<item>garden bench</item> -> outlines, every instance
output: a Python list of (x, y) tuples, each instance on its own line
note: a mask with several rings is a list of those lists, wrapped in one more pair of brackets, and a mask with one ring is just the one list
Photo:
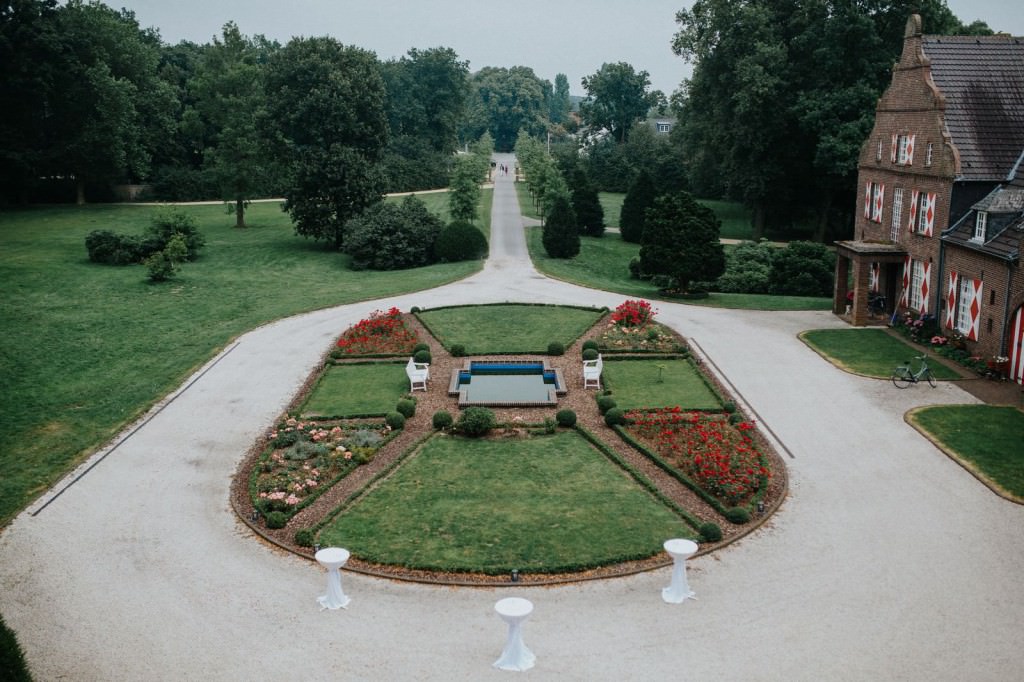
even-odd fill
[(587, 360), (583, 361), (583, 366), (584, 388), (596, 388), (600, 389), (600, 378), (603, 368), (603, 363), (602, 356), (599, 354), (596, 360)]
[(427, 390), (426, 382), (429, 380), (429, 363), (416, 363), (413, 358), (410, 358), (405, 369), (410, 382), (410, 391), (415, 391), (418, 387), (425, 391)]

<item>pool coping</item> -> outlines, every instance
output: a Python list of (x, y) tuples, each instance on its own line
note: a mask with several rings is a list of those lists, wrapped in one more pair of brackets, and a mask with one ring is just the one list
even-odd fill
[[(567, 395), (568, 389), (561, 369), (552, 367), (547, 359), (537, 360), (533, 359), (485, 360), (475, 360), (470, 358), (463, 361), (462, 366), (453, 368), (448, 390), (449, 396), (459, 396), (458, 404), (460, 408), (472, 406), (481, 406), (505, 408), (516, 407), (550, 407), (557, 404), (558, 396)], [(499, 401), (471, 402), (467, 400), (466, 390), (459, 388), (460, 373), (471, 371), (473, 362), (513, 365), (541, 365), (542, 372), (551, 372), (555, 374), (556, 388), (548, 390), (548, 399), (544, 401), (523, 401), (519, 400)]]

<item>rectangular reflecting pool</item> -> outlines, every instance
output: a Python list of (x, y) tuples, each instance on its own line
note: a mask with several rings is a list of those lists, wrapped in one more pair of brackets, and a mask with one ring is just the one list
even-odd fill
[(565, 384), (560, 370), (549, 367), (547, 361), (466, 361), (461, 369), (454, 370), (449, 388), (449, 395), (459, 395), (459, 406), (480, 405), (500, 407), (521, 406), (540, 406), (557, 404), (557, 396), (566, 394)]

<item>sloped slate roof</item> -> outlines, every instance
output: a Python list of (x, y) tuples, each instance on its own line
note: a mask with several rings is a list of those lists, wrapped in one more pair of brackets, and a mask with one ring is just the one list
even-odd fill
[(987, 181), (1005, 181), (1024, 149), (1024, 38), (1002, 35), (990, 36), (923, 36), (924, 51), (931, 62), (931, 77), (946, 99), (946, 124), (953, 141), (960, 153), (962, 180)]
[[(1022, 240), (1024, 236), (1024, 188), (1012, 187), (1002, 187), (995, 190), (973, 206), (971, 211), (941, 236), (943, 241), (980, 252), (990, 256), (1013, 262), (1019, 259)], [(973, 240), (975, 217), (978, 210), (989, 210), (987, 239), (983, 244)]]

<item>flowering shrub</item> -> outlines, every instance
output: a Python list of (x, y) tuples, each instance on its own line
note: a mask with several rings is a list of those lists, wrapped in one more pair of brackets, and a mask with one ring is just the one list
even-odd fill
[(611, 317), (612, 321), (617, 325), (621, 327), (642, 327), (652, 320), (657, 312), (651, 306), (649, 302), (642, 300), (627, 300), (615, 308)]
[(735, 505), (748, 499), (764, 485), (771, 476), (771, 472), (764, 458), (753, 445), (751, 438), (745, 433), (753, 428), (752, 422), (740, 422), (731, 426), (726, 416), (681, 411), (679, 406), (651, 411), (631, 411), (627, 415), (630, 425), (626, 428), (633, 435), (650, 446), (655, 453), (687, 475), (704, 490), (729, 505)]
[(344, 332), (337, 342), (337, 352), (342, 355), (383, 354), (409, 354), (418, 341), (417, 335), (406, 326), (401, 311), (395, 306), (385, 312), (378, 310)]
[(389, 429), (380, 424), (368, 425), (344, 425), (338, 422), (301, 421), (290, 417), (270, 433), (270, 449), (256, 468), (252, 479), (253, 504), (265, 516), (271, 512), (284, 512), (290, 517), (308, 498), (316, 496), (320, 491), (362, 464), (370, 461), (385, 439)]
[(940, 335), (936, 335), (930, 339), (930, 343), (935, 346), (941, 346), (946, 344), (948, 340), (945, 336)]

